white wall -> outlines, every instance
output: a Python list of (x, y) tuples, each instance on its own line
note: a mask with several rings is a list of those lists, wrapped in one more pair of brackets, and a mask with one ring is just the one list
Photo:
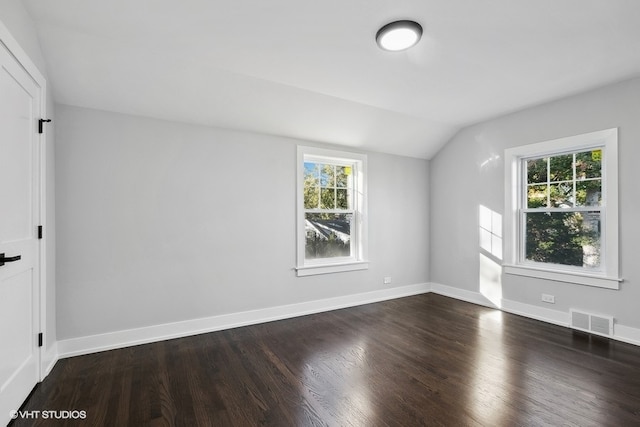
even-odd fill
[(314, 144), (296, 140), (176, 123), (60, 105), (56, 109), (57, 154), (58, 298), (58, 339), (65, 339), (198, 318), (373, 291), (390, 287), (383, 284), (383, 276), (393, 276), (393, 287), (428, 282), (428, 228), (429, 170), (427, 161), (368, 152), (370, 270), (300, 278), (295, 276), (295, 178), (296, 144)]
[[(502, 293), (505, 300), (567, 313), (571, 307), (614, 316), (619, 325), (640, 329), (640, 268), (638, 243), (640, 239), (640, 190), (637, 165), (640, 156), (640, 79), (634, 79), (474, 125), (460, 131), (437, 155), (431, 162), (431, 281), (465, 291), (480, 292), (481, 273), (480, 252), (478, 244), (478, 206), (483, 205), (500, 214), (504, 211), (504, 172), (503, 153), (506, 148), (615, 127), (619, 127), (619, 148), (621, 273), (624, 279), (619, 291), (506, 275), (502, 276)], [(555, 295), (557, 304), (551, 305), (540, 302), (542, 292)]]
[[(44, 297), (46, 323), (46, 327), (43, 332), (45, 337), (45, 349), (48, 353), (55, 352), (56, 334), (56, 298), (55, 237), (55, 184), (54, 180), (55, 172), (55, 144), (54, 131), (55, 121), (54, 102), (51, 83), (47, 80), (47, 117), (53, 119), (53, 122), (47, 125), (45, 135), (45, 166), (46, 174), (44, 188), (46, 193), (45, 218), (46, 229), (45, 234), (45, 249), (46, 293)], [(46, 69), (35, 26), (21, 1), (9, 0), (0, 0), (0, 21), (9, 31), (13, 37), (45, 78), (47, 78)], [(52, 357), (49, 353), (45, 359)], [(42, 362), (48, 364), (47, 359)]]

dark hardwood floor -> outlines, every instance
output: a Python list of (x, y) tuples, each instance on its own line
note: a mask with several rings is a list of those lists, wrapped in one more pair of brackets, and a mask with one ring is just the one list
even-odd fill
[(640, 426), (640, 347), (572, 332), (568, 329), (431, 294), (427, 294), (331, 312), (60, 360), (45, 381), (37, 387), (22, 410), (86, 410), (86, 420), (15, 420), (13, 426), (49, 425), (130, 426), (421, 426)]

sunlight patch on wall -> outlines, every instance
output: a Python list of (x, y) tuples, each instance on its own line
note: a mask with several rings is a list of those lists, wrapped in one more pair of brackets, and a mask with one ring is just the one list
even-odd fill
[(479, 225), (480, 247), (495, 257), (499, 260), (502, 260), (502, 215), (497, 213), (482, 205), (479, 205)]
[(479, 283), (480, 293), (498, 307), (501, 307), (502, 295), (502, 285), (501, 280), (502, 268), (499, 263), (502, 259), (503, 254), (502, 247), (502, 215), (480, 204), (479, 209), (479, 245), (481, 250), (479, 256)]
[(480, 293), (498, 307), (501, 307), (502, 295), (502, 282), (501, 284), (502, 267), (497, 263), (488, 257), (482, 254), (479, 254), (480, 259), (479, 267), (480, 265), (479, 281), (480, 289)]

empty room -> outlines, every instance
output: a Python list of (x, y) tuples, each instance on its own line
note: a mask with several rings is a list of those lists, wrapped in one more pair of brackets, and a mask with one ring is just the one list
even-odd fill
[(0, 426), (640, 426), (640, 205), (636, 155), (640, 156), (640, 2), (629, 0), (477, 0), (335, 1), (0, 0)]

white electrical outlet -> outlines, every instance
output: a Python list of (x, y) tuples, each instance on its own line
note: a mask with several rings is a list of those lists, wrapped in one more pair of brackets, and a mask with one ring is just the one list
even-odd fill
[(384, 276), (383, 283), (386, 284), (391, 284), (392, 282), (392, 278), (390, 276), (386, 276), (385, 278)]
[(555, 297), (552, 295), (546, 294), (542, 294), (542, 301), (548, 303), (555, 304)]

